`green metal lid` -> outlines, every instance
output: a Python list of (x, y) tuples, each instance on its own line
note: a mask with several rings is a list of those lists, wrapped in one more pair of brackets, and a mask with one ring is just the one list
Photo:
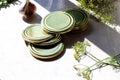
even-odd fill
[(74, 17), (76, 22), (75, 21), (75, 25), (80, 25), (83, 21), (85, 18), (85, 17), (82, 11), (75, 9), (69, 9), (65, 11)]
[(49, 34), (44, 31), (43, 30), (40, 24), (33, 24), (31, 25), (26, 28), (25, 29), (22, 34), (23, 38), (27, 41), (32, 43), (36, 43), (45, 41), (50, 39), (54, 37), (52, 34)]
[(45, 46), (50, 46), (56, 44), (61, 41), (61, 38), (60, 34), (56, 34), (52, 39), (39, 43), (38, 43), (34, 45)]
[(64, 49), (64, 44), (62, 43), (60, 43), (50, 48), (44, 48), (37, 46), (35, 46), (31, 44), (28, 45), (28, 49), (29, 48), (32, 55), (37, 58), (43, 59), (47, 59), (52, 58), (58, 56), (61, 52), (62, 54), (62, 52)]
[(82, 30), (88, 26), (86, 26), (88, 22), (88, 17), (86, 13), (84, 13), (86, 12), (80, 9), (68, 9), (64, 11), (66, 12), (73, 16), (75, 20), (75, 23), (74, 30), (78, 30), (81, 29)]
[(66, 33), (69, 29), (70, 32), (70, 28), (71, 30), (74, 26), (74, 18), (69, 14), (65, 12), (61, 11), (54, 11), (56, 12), (52, 12), (45, 17), (42, 21), (42, 24), (45, 29), (49, 31), (47, 32), (56, 33), (60, 33), (58, 32), (62, 33)]

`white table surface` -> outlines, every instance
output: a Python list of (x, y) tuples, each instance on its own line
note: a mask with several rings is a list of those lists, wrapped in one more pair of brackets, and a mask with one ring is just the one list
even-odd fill
[[(113, 55), (118, 54), (120, 53), (120, 34), (114, 30), (102, 23), (89, 19), (91, 26), (87, 33), (83, 35), (77, 34), (79, 33), (71, 34), (67, 34), (64, 38), (64, 43), (66, 47), (65, 50), (64, 54), (62, 55), (57, 59), (49, 61), (46, 61), (38, 60), (32, 56), (31, 55), (28, 49), (25, 44), (23, 39), (21, 35), (22, 31), (28, 26), (35, 23), (40, 23), (41, 18), (48, 14), (49, 12), (57, 10), (62, 10), (66, 8), (74, 8), (78, 7), (71, 2), (72, 1), (64, 0), (32, 0), (30, 1), (37, 5), (37, 16), (36, 20), (30, 23), (26, 22), (22, 19), (22, 15), (19, 13), (19, 9), (24, 5), (25, 1), (21, 0), (22, 3), (17, 5), (12, 5), (6, 9), (2, 8), (0, 11), (0, 37), (0, 80), (84, 80), (76, 75), (76, 71), (73, 67), (73, 65), (78, 64), (76, 60), (75, 60), (73, 56), (74, 52), (71, 48), (72, 45), (77, 41), (81, 40), (86, 39), (90, 41), (91, 47), (91, 52), (101, 59), (105, 57)], [(120, 80), (120, 72), (112, 69), (112, 67), (108, 66), (98, 70), (94, 70), (92, 79), (95, 80)], [(86, 64), (90, 64), (93, 62), (88, 59), (85, 59), (82, 63)]]

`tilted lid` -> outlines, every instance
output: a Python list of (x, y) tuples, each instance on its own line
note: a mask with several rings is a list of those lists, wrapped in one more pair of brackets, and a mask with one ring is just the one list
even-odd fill
[(23, 33), (22, 34), (24, 39), (27, 41), (32, 43), (33, 42), (41, 42), (49, 39), (53, 37), (54, 37), (54, 36), (43, 31), (43, 30), (40, 24), (33, 24), (29, 26), (23, 31)]

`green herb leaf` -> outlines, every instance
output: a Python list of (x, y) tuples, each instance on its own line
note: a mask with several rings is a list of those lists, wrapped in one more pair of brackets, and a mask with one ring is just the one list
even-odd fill
[(77, 75), (82, 77), (86, 79), (87, 80), (91, 80), (90, 77), (91, 70), (90, 69), (88, 66), (80, 64), (81, 65), (74, 65), (74, 67), (77, 71)]
[[(113, 3), (116, 1), (119, 1), (117, 0), (75, 0), (77, 1), (82, 5), (80, 6), (84, 9), (88, 9), (91, 10), (97, 14), (94, 15), (98, 15), (101, 16), (97, 18), (100, 19), (101, 22), (102, 18), (104, 18), (104, 21), (107, 22), (112, 22), (113, 18), (112, 12), (114, 11), (115, 7)], [(112, 15), (112, 16), (111, 17), (111, 15)]]
[(80, 61), (80, 58), (84, 55), (86, 54), (86, 47), (90, 45), (89, 44), (87, 41), (83, 42), (77, 41), (79, 42), (77, 42), (71, 47), (73, 48), (75, 52), (74, 57), (77, 61)]

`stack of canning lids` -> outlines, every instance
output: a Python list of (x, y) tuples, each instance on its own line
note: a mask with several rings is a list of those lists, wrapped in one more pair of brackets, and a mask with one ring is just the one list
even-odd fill
[(61, 53), (62, 53), (62, 52), (64, 49), (64, 45), (61, 41), (60, 43), (61, 39), (61, 38), (60, 34), (49, 34), (44, 31), (43, 30), (43, 26), (42, 28), (41, 24), (33, 24), (24, 29), (23, 33), (22, 34), (23, 38), (27, 44), (31, 54), (35, 57), (41, 59), (47, 59), (55, 57)]
[(28, 47), (32, 55), (37, 58), (42, 59), (47, 59), (55, 57), (62, 53), (64, 49), (64, 45), (61, 41), (61, 33), (62, 35), (71, 31), (78, 30), (84, 31), (87, 27), (88, 19), (87, 15), (84, 11), (80, 10), (72, 9), (68, 9), (70, 10), (60, 11), (56, 11), (52, 12), (47, 15), (42, 19), (41, 24), (33, 24), (24, 29), (23, 33), (22, 34), (24, 40), (28, 43)]

